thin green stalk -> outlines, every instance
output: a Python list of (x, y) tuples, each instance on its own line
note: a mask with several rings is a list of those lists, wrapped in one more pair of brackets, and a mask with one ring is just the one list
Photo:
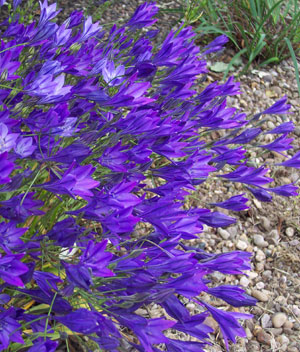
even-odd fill
[(34, 183), (43, 169), (42, 167), (41, 170), (40, 168), (34, 178), (30, 184), (23, 197), (21, 201), (20, 205), (22, 205), (26, 197)]
[(47, 330), (48, 326), (49, 319), (53, 306), (55, 300), (57, 295), (57, 292), (55, 292), (55, 293), (51, 302), (51, 303), (47, 316), (45, 325), (44, 336), (44, 341), (46, 341)]
[(25, 43), (17, 44), (8, 48), (5, 49), (1, 51), (0, 52), (1, 55), (2, 53), (10, 50), (16, 47), (22, 46), (30, 44), (31, 43), (27, 42)]
[(295, 69), (296, 80), (297, 82), (299, 97), (300, 95), (300, 85), (299, 72), (297, 59), (293, 48), (291, 43), (289, 39), (288, 38), (284, 38), (284, 39), (286, 42), (290, 52), (291, 56)]

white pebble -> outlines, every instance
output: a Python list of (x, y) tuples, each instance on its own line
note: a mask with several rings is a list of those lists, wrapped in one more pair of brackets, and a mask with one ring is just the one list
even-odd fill
[(265, 284), (262, 282), (258, 282), (256, 285), (257, 289), (261, 290), (262, 289), (264, 288)]
[(240, 285), (244, 287), (247, 287), (249, 285), (250, 281), (244, 276), (240, 279)]
[(288, 237), (293, 237), (294, 235), (294, 229), (292, 227), (288, 227), (285, 232)]
[(287, 317), (285, 313), (281, 312), (274, 314), (272, 318), (272, 323), (275, 328), (279, 328), (283, 326), (287, 319)]
[(238, 240), (237, 244), (236, 245), (237, 248), (241, 250), (245, 250), (248, 246), (249, 245), (245, 242), (241, 240)]
[(264, 247), (268, 246), (268, 243), (265, 241), (263, 236), (259, 234), (255, 234), (253, 237), (253, 240), (255, 244), (259, 247)]
[(227, 230), (220, 228), (219, 227), (218, 232), (223, 239), (225, 240), (229, 239), (230, 235), (230, 234)]
[(258, 262), (260, 262), (264, 261), (266, 257), (264, 252), (262, 250), (258, 249), (255, 257)]
[(269, 299), (268, 295), (258, 290), (252, 290), (252, 296), (262, 302), (267, 302)]

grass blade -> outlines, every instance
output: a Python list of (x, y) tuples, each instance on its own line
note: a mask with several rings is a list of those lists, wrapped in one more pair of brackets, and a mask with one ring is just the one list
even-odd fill
[(295, 69), (296, 80), (297, 82), (299, 97), (300, 95), (300, 86), (299, 71), (297, 59), (293, 48), (291, 43), (289, 39), (288, 38), (284, 38), (284, 39), (286, 42), (290, 52), (291, 56)]

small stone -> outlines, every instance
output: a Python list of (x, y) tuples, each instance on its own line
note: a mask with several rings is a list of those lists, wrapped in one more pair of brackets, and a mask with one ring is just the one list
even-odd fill
[(257, 340), (261, 343), (268, 345), (272, 344), (271, 343), (271, 336), (263, 330), (260, 330), (257, 334)]
[(288, 320), (284, 323), (284, 326), (283, 324), (284, 329), (292, 329), (294, 325), (293, 322), (292, 322)]
[(186, 306), (187, 309), (191, 310), (191, 311), (195, 309), (195, 304), (193, 303), (188, 303)]
[(300, 310), (298, 306), (297, 305), (293, 305), (292, 308), (293, 313), (297, 316), (300, 316)]
[(277, 86), (276, 86), (272, 88), (273, 91), (278, 97), (281, 96), (282, 92), (281, 88)]
[(296, 126), (293, 132), (296, 136), (300, 137), (300, 126)]
[(282, 328), (272, 328), (268, 329), (269, 332), (275, 336), (278, 336), (282, 334), (283, 330)]
[(251, 271), (247, 273), (250, 279), (252, 280), (258, 277), (258, 274), (256, 272), (252, 271)]
[(299, 349), (297, 347), (291, 346), (293, 347), (288, 347), (287, 351), (290, 352), (299, 352)]
[[(262, 217), (261, 220), (261, 224), (263, 228), (267, 231), (270, 231), (271, 229), (271, 225), (270, 220), (266, 217)], [(274, 127), (276, 126), (273, 123)]]
[(256, 256), (255, 257), (258, 262), (261, 262), (265, 260), (266, 258), (265, 254), (262, 250), (258, 249), (256, 253)]
[(287, 344), (289, 343), (289, 339), (288, 337), (284, 335), (280, 335), (277, 339), (277, 341), (281, 344)]
[(263, 289), (265, 286), (266, 285), (262, 282), (258, 282), (256, 285), (256, 288), (259, 290)]
[(240, 285), (244, 287), (247, 287), (249, 285), (250, 281), (244, 276), (240, 279)]
[(248, 327), (245, 329), (246, 335), (248, 340), (252, 340), (250, 339), (254, 336), (253, 335)]
[(286, 335), (292, 335), (293, 334), (293, 330), (292, 329), (284, 328), (283, 331)]
[(264, 328), (270, 327), (271, 318), (269, 314), (263, 314), (262, 318), (261, 319), (261, 326)]
[(272, 76), (269, 74), (267, 74), (263, 76), (263, 80), (266, 82), (272, 82)]
[(270, 130), (275, 128), (276, 127), (274, 123), (272, 121), (268, 121), (267, 124), (267, 125)]
[(230, 235), (230, 234), (227, 230), (220, 228), (219, 227), (218, 232), (223, 239), (225, 240), (229, 239)]
[(236, 245), (237, 248), (241, 250), (245, 250), (248, 246), (249, 245), (245, 242), (241, 240), (238, 240), (237, 244)]
[(294, 235), (294, 229), (292, 227), (288, 227), (285, 232), (288, 237), (293, 237)]
[(260, 352), (261, 350), (260, 346), (258, 342), (254, 340), (250, 341), (249, 342), (247, 345), (247, 350), (253, 352)]
[(256, 199), (253, 199), (253, 202), (257, 208), (261, 210), (262, 208), (262, 206), (261, 202)]
[(272, 318), (272, 323), (275, 328), (279, 328), (283, 326), (287, 319), (287, 317), (285, 313), (281, 312), (274, 314)]
[(281, 295), (280, 295), (274, 300), (277, 302), (282, 305), (285, 305), (287, 302), (287, 298)]
[(255, 234), (253, 237), (253, 240), (255, 244), (259, 247), (264, 247), (268, 246), (268, 243), (265, 241), (263, 236), (259, 234)]
[(225, 231), (228, 231), (231, 237), (231, 238), (235, 238), (237, 235), (239, 230), (238, 229), (236, 226), (232, 226), (228, 228), (229, 229)]
[(255, 267), (256, 271), (261, 272), (264, 270), (264, 263), (263, 262), (260, 262), (256, 263)]
[(253, 291), (252, 289), (252, 296), (259, 300), (259, 301), (263, 302), (267, 302), (269, 299), (268, 295), (267, 295), (264, 293), (258, 290), (254, 289)]
[(271, 279), (272, 274), (271, 270), (265, 270), (262, 274), (263, 278), (269, 279), (270, 277)]

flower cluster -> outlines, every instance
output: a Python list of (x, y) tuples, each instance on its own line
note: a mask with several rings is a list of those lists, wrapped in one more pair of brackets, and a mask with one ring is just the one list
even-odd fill
[[(239, 251), (219, 254), (207, 253), (201, 249), (189, 245), (189, 240), (199, 238), (204, 226), (223, 227), (236, 222), (235, 218), (216, 211), (215, 207), (237, 212), (248, 208), (246, 192), (263, 201), (270, 201), (272, 192), (284, 196), (295, 196), (297, 188), (294, 184), (266, 187), (273, 181), (268, 175), (268, 169), (249, 160), (249, 147), (255, 147), (259, 150), (283, 152), (291, 148), (287, 134), (293, 130), (292, 122), (285, 123), (268, 132), (279, 137), (266, 146), (259, 143), (263, 114), (286, 114), (289, 108), (284, 97), (267, 110), (250, 118), (226, 104), (226, 96), (239, 94), (239, 84), (230, 79), (224, 84), (212, 83), (201, 91), (197, 87), (198, 77), (207, 73), (205, 56), (220, 49), (227, 41), (223, 35), (205, 47), (195, 46), (193, 30), (183, 24), (168, 34), (161, 45), (153, 44), (158, 31), (149, 28), (154, 22), (158, 9), (154, 3), (145, 3), (138, 8), (128, 22), (118, 28), (115, 24), (107, 31), (76, 10), (63, 23), (57, 24), (54, 19), (59, 12), (55, 3), (50, 5), (44, 0), (40, 5), (40, 18), (37, 22), (21, 21), (21, 13), (31, 10), (16, 0), (10, 18), (1, 23), (0, 70), (0, 352), (12, 346), (14, 352), (25, 344), (29, 352), (56, 350), (61, 340), (68, 340), (68, 335), (84, 336), (102, 350), (120, 351), (125, 341), (138, 351), (202, 351), (212, 330), (206, 323), (206, 318), (211, 315), (220, 326), (226, 346), (246, 335), (238, 319), (249, 319), (251, 315), (227, 311), (214, 307), (203, 299), (203, 292), (236, 307), (255, 304), (255, 300), (237, 286), (212, 284), (208, 278), (215, 271), (230, 275), (241, 274), (250, 269), (251, 253)], [(218, 203), (203, 204), (203, 208), (187, 207), (184, 203), (186, 196), (213, 177), (245, 185), (245, 192)], [(166, 315), (155, 319), (139, 313), (140, 309), (154, 304), (161, 306)], [(193, 341), (182, 341), (171, 338), (164, 331), (171, 328), (193, 336)], [(299, 152), (280, 165), (300, 168)], [(183, 303), (189, 300), (198, 304), (199, 314), (192, 315)], [(211, 134), (225, 130), (219, 140)]]

